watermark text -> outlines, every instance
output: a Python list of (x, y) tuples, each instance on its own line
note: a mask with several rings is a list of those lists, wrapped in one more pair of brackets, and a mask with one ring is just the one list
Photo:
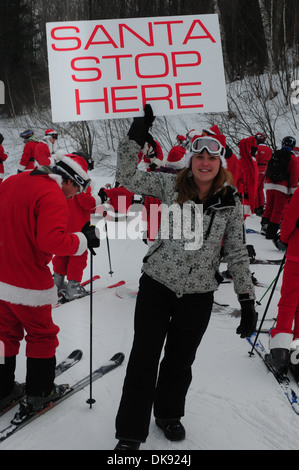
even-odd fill
[[(159, 238), (163, 240), (182, 240), (185, 250), (197, 250), (201, 248), (203, 241), (203, 208), (202, 204), (183, 204), (182, 206), (176, 203), (170, 205), (153, 203), (148, 209), (144, 206), (140, 211), (140, 205), (136, 205), (137, 211), (132, 204), (127, 211), (121, 211), (122, 215), (126, 212), (128, 216), (127, 220), (119, 221), (117, 224), (109, 226), (109, 238), (114, 239), (128, 239), (133, 240), (145, 238), (147, 236), (151, 239), (155, 238), (159, 231)], [(97, 222), (98, 235), (100, 239), (105, 239), (107, 235), (106, 219), (104, 218)], [(118, 207), (125, 207), (125, 196), (118, 196)], [(108, 212), (114, 216), (118, 215), (111, 206)], [(136, 217), (131, 217), (133, 213)]]

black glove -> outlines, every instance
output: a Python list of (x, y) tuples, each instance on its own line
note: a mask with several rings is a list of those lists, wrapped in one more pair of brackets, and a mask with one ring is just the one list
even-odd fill
[(258, 315), (255, 309), (254, 304), (254, 300), (240, 300), (241, 310), (241, 321), (239, 326), (236, 331), (237, 334), (240, 334), (241, 338), (250, 337), (256, 330), (256, 326)]
[(299, 228), (299, 218), (296, 223), (296, 227)]
[(151, 171), (155, 171), (158, 166), (157, 164), (153, 163), (152, 162), (149, 166), (149, 168)]
[(94, 248), (98, 248), (100, 245), (100, 239), (97, 237), (96, 232), (96, 228), (94, 225), (90, 225), (90, 222), (87, 222), (84, 226), (81, 231), (85, 236), (87, 238), (87, 242), (89, 250), (90, 250), (93, 255), (97, 255), (93, 249)]
[(98, 193), (98, 195), (101, 199), (101, 203), (103, 204), (107, 199), (107, 193), (106, 195), (105, 190), (102, 186), (102, 189), (101, 187)]
[(149, 142), (152, 145), (153, 138), (148, 132), (154, 121), (155, 117), (152, 110), (151, 105), (146, 104), (144, 108), (144, 117), (138, 117), (133, 119), (133, 122), (129, 130), (128, 135), (130, 140), (133, 140), (139, 144), (142, 149), (144, 146), (145, 142)]

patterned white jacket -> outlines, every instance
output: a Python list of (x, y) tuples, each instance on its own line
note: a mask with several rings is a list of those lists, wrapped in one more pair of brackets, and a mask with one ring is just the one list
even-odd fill
[[(249, 260), (245, 240), (245, 232), (241, 206), (236, 188), (227, 185), (226, 192), (222, 191), (215, 194), (204, 209), (201, 219), (198, 207), (203, 206), (190, 200), (180, 206), (176, 203), (177, 193), (174, 188), (176, 179), (176, 175), (159, 172), (145, 172), (137, 169), (138, 159), (137, 155), (140, 148), (136, 143), (126, 137), (121, 142), (118, 149), (118, 158), (116, 178), (121, 184), (134, 193), (148, 195), (158, 198), (166, 208), (175, 207), (180, 208), (182, 217), (180, 221), (187, 222), (181, 206), (189, 205), (189, 210), (185, 212), (190, 215), (189, 220), (189, 231), (182, 227), (180, 238), (175, 236), (175, 216), (169, 218), (169, 231), (167, 237), (163, 236), (162, 222), (157, 237), (145, 256), (142, 271), (175, 292), (179, 298), (184, 294), (202, 293), (217, 290), (219, 286), (219, 270), (220, 260), (228, 263), (228, 268), (233, 278), (235, 291), (238, 296), (243, 295), (250, 299), (255, 299), (254, 287), (249, 266)], [(196, 221), (201, 220), (203, 230), (203, 236), (199, 245), (190, 241), (190, 234), (195, 233), (198, 228)]]

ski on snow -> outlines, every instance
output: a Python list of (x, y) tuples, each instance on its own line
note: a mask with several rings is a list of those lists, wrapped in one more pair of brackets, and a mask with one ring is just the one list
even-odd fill
[(64, 401), (68, 398), (81, 390), (90, 384), (90, 380), (94, 381), (100, 378), (120, 365), (121, 365), (124, 359), (124, 353), (116, 353), (112, 358), (97, 369), (92, 372), (91, 380), (89, 375), (75, 383), (74, 385), (66, 389), (63, 395), (58, 398), (54, 401), (52, 401), (45, 405), (42, 409), (31, 414), (21, 422), (18, 424), (11, 424), (0, 432), (0, 442), (2, 442), (9, 437), (36, 419)]
[[(81, 360), (83, 353), (82, 351), (78, 349), (79, 350), (74, 350), (69, 356), (58, 364), (56, 365), (55, 370), (55, 378), (59, 376), (67, 370), (72, 367)], [(2, 416), (12, 408), (18, 404), (21, 400), (24, 400), (25, 396), (25, 394), (17, 399), (13, 400), (5, 409), (0, 412), (0, 417)]]
[(283, 259), (277, 259), (273, 260), (269, 259), (261, 259), (255, 258), (250, 260), (250, 264), (255, 264), (272, 265), (281, 265)]
[(294, 412), (299, 415), (299, 397), (297, 393), (293, 389), (291, 386), (289, 377), (285, 375), (280, 375), (276, 374), (270, 366), (265, 360), (265, 356), (267, 352), (260, 340), (256, 341), (255, 346), (254, 344), (256, 333), (252, 333), (254, 334), (250, 337), (246, 338), (251, 345), (254, 346), (254, 349), (258, 355), (263, 361), (269, 370), (273, 375), (277, 381), (284, 393), (286, 397)]

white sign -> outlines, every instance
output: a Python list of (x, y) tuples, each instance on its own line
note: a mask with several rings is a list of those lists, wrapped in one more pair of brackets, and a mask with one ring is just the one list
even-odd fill
[(168, 115), (188, 113), (202, 113), (227, 111), (226, 91), (218, 15), (200, 15), (71, 22), (47, 23), (47, 41), (53, 122), (61, 122), (142, 116), (145, 102), (151, 103), (155, 115)]

